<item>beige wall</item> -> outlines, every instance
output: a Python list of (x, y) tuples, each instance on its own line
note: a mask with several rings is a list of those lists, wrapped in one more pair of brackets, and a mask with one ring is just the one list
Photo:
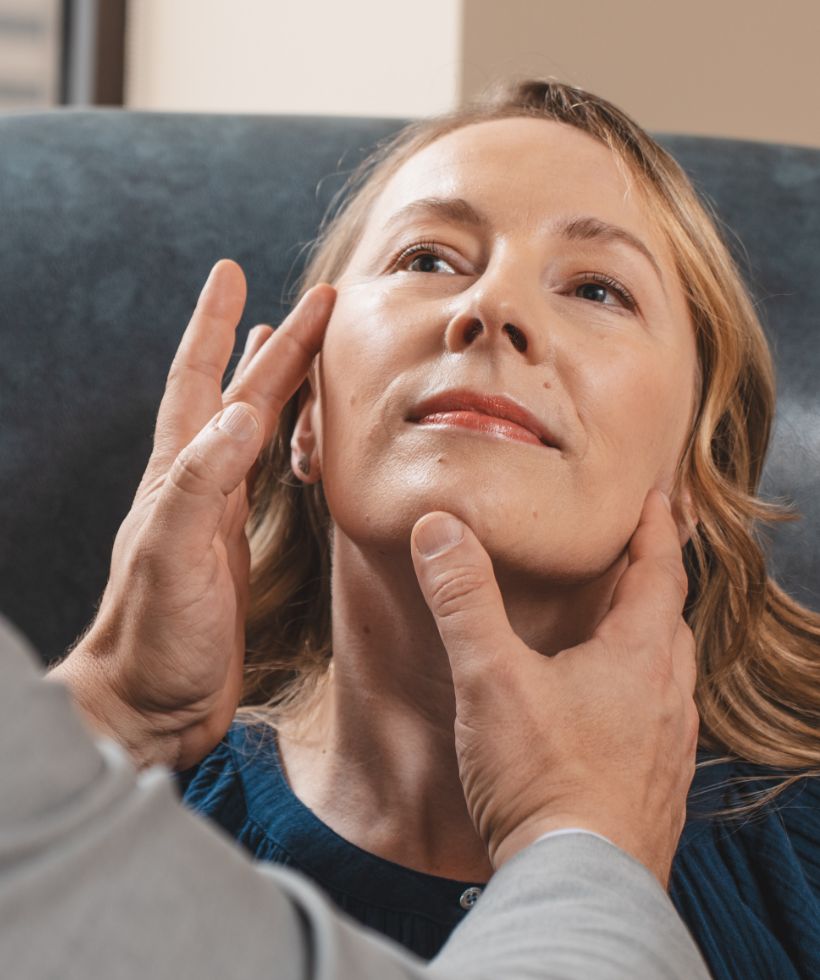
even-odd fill
[(439, 112), (476, 93), (498, 75), (535, 73), (567, 80), (611, 99), (648, 129), (820, 145), (820, 0), (583, 0), (413, 0), (412, 4), (385, 0), (311, 0), (130, 0), (126, 100), (130, 107), (151, 109), (413, 116)]
[(133, 108), (183, 110), (411, 116), (446, 110), (456, 101), (459, 82), (461, 0), (414, 0), (409, 4), (375, 0), (130, 0), (127, 48), (126, 103)]
[(749, 138), (820, 146), (820, 0), (583, 0), (583, 4), (554, 0), (465, 0), (463, 39), (464, 55), (461, 94), (474, 95), (496, 75), (509, 73), (553, 75), (610, 99), (649, 130)]
[(56, 105), (59, 99), (59, 70), (61, 21), (58, 0), (0, 0), (0, 112), (15, 109), (28, 110)]

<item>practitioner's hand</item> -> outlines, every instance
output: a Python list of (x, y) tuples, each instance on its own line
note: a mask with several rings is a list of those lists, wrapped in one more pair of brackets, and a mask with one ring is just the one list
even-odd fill
[(681, 614), (687, 589), (677, 528), (660, 492), (650, 492), (629, 547), (628, 564), (616, 587), (610, 608), (589, 641), (547, 658), (528, 648), (510, 627), (488, 554), (466, 524), (460, 541), (424, 559), (418, 550), (427, 538), (441, 545), (440, 513), (423, 516), (414, 528), (411, 548), (418, 579), (451, 661), (456, 695), (456, 745), (466, 800), (495, 868), (546, 831), (574, 827), (597, 831), (647, 866), (666, 888), (672, 861), (684, 823), (686, 797), (693, 775), (699, 721), (693, 698), (696, 674), (693, 637)]
[(217, 743), (229, 726), (241, 694), (250, 555), (245, 531), (249, 491), (257, 458), (272, 436), (283, 406), (300, 385), (322, 343), (336, 293), (325, 283), (310, 290), (277, 330), (261, 325), (252, 333), (226, 393), (220, 388), (235, 342), (235, 329), (244, 308), (247, 287), (240, 267), (224, 259), (213, 268), (171, 366), (157, 420), (153, 451), (133, 504), (116, 537), (108, 583), (91, 630), (50, 676), (66, 682), (94, 727), (124, 744), (138, 765), (160, 762), (179, 770), (194, 764)]

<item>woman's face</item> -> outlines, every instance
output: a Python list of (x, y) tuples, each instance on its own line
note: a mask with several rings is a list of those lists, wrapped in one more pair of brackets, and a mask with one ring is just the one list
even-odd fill
[[(468, 522), (493, 558), (498, 574), (575, 582), (603, 573), (619, 558), (636, 526), (647, 491), (654, 486), (670, 491), (693, 413), (696, 355), (693, 331), (671, 254), (632, 178), (606, 147), (573, 127), (546, 120), (513, 118), (470, 125), (444, 136), (406, 161), (381, 192), (344, 274), (318, 366), (316, 393), (305, 402), (293, 436), (294, 458), (311, 451), (337, 529), (362, 546), (406, 552), (413, 523), (429, 510), (448, 510)], [(470, 396), (509, 399), (530, 413), (529, 429), (489, 420), (483, 412), (508, 412), (501, 402), (471, 404)], [(422, 404), (441, 395), (439, 406)]]

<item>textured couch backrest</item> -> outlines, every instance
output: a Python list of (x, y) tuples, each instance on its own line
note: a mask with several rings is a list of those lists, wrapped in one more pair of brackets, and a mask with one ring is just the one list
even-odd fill
[[(347, 173), (375, 141), (398, 128), (398, 120), (129, 113), (111, 110), (0, 116), (0, 412), (0, 609), (31, 637), (47, 659), (57, 657), (91, 619), (106, 580), (114, 535), (128, 509), (150, 451), (153, 426), (167, 371), (210, 264), (223, 255), (239, 260), (249, 279), (249, 304), (238, 332), (237, 357), (248, 328), (257, 322), (279, 322), (325, 207)], [(778, 369), (780, 409), (764, 483), (765, 495), (794, 500), (805, 519), (772, 532), (772, 572), (798, 599), (820, 609), (820, 403), (816, 384), (820, 371), (820, 150), (670, 135), (660, 138), (679, 160), (731, 230), (729, 236), (774, 347)]]

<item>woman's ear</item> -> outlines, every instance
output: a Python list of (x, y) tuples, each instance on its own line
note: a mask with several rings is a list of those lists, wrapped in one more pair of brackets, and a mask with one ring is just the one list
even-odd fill
[(318, 447), (318, 407), (317, 400), (313, 387), (309, 381), (305, 381), (300, 389), (298, 399), (298, 414), (291, 438), (291, 467), (294, 474), (302, 483), (311, 484), (318, 483), (321, 478), (321, 464)]

